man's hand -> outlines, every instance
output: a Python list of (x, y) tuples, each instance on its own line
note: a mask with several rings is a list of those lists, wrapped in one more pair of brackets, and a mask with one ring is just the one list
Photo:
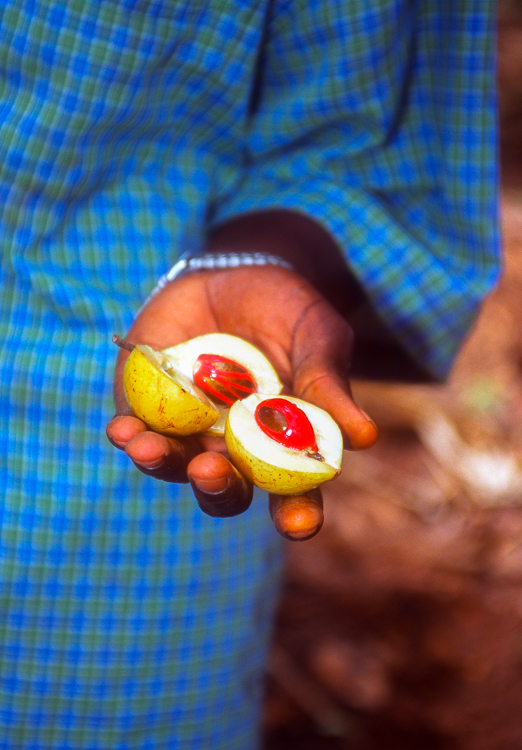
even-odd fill
[[(125, 337), (131, 344), (146, 343), (156, 349), (163, 349), (202, 334), (225, 331), (248, 340), (266, 354), (278, 372), (287, 392), (313, 403), (329, 412), (342, 429), (346, 449), (360, 449), (372, 446), (377, 436), (375, 425), (353, 402), (347, 379), (352, 348), (352, 332), (348, 324), (310, 284), (295, 272), (276, 266), (251, 266), (225, 270), (190, 273), (170, 283), (154, 296), (142, 310)], [(232, 516), (247, 510), (252, 498), (252, 487), (226, 458), (224, 440), (215, 438), (197, 437), (174, 439), (149, 431), (144, 423), (131, 414), (123, 392), (122, 374), (127, 352), (119, 351), (114, 384), (116, 413), (107, 428), (109, 440), (128, 455), (142, 472), (162, 480), (174, 482), (190, 482), (202, 511), (214, 516)], [(320, 492), (314, 491), (304, 498), (270, 497), (270, 512), (281, 535), (294, 539), (308, 538), (318, 531), (322, 523), (322, 502)]]

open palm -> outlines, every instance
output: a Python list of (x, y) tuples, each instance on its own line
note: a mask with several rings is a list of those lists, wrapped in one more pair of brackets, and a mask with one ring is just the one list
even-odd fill
[[(295, 272), (276, 266), (256, 266), (188, 274), (168, 284), (145, 305), (125, 337), (132, 343), (146, 343), (156, 349), (163, 349), (199, 335), (214, 332), (222, 332), (240, 336), (257, 346), (271, 361), (288, 392), (313, 403), (328, 411), (341, 427), (347, 448), (358, 449), (370, 446), (377, 439), (374, 423), (352, 402), (347, 378), (352, 346), (352, 332), (347, 323), (313, 287)], [(108, 437), (116, 447), (123, 449), (141, 471), (162, 480), (176, 482), (190, 482), (201, 508), (210, 515), (229, 516), (247, 510), (252, 496), (252, 487), (226, 459), (224, 441), (216, 438), (197, 437), (174, 439), (149, 431), (144, 423), (131, 414), (123, 393), (122, 374), (127, 352), (121, 351), (118, 357), (114, 385), (116, 413), (107, 428)], [(286, 536), (299, 538), (311, 536), (322, 524), (322, 501), (319, 492), (314, 491), (305, 498), (270, 497), (271, 512), (278, 530)], [(296, 533), (287, 524), (291, 515), (294, 520)], [(295, 520), (296, 512), (300, 517), (299, 523)]]

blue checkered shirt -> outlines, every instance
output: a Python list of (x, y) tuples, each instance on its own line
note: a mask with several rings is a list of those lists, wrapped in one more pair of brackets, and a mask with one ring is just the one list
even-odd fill
[(243, 516), (223, 521), (202, 515), (186, 489), (160, 483), (141, 474), (105, 440), (104, 427), (112, 412), (113, 332), (124, 332), (156, 281), (182, 251), (200, 249), (211, 226), (239, 213), (266, 208), (291, 208), (313, 217), (333, 235), (376, 311), (412, 355), (437, 376), (442, 376), (498, 272), (492, 1), (486, 0), (293, 0), (3, 0), (0, 13), (0, 750), (252, 750), (257, 744), (262, 677), (281, 562), (281, 548), (262, 500)]

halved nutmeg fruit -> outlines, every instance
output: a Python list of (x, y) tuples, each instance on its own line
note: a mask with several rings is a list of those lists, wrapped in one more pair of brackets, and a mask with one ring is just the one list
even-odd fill
[(255, 393), (243, 400), (237, 402), (231, 407), (226, 426), (225, 439), (232, 460), (239, 470), (257, 486), (270, 492), (282, 495), (297, 495), (308, 491), (336, 477), (341, 471), (343, 448), (342, 435), (338, 426), (328, 413), (316, 406), (296, 398), (281, 396), (266, 398), (263, 394)]
[(124, 367), (124, 389), (127, 400), (136, 415), (155, 431), (169, 435), (185, 435), (200, 433), (223, 436), (229, 408), (236, 402), (255, 393), (266, 394), (279, 394), (283, 386), (268, 359), (257, 348), (238, 337), (217, 333), (200, 336), (163, 350), (157, 351), (146, 345), (138, 345), (132, 349)]

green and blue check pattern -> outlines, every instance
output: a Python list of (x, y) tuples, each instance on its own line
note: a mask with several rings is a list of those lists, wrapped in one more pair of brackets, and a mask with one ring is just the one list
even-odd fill
[(386, 0), (272, 0), (3, 0), (0, 17), (0, 750), (252, 750), (257, 744), (261, 682), (282, 554), (263, 499), (240, 518), (216, 521), (201, 514), (187, 489), (155, 482), (142, 475), (105, 440), (104, 427), (112, 412), (113, 332), (124, 333), (147, 293), (182, 251), (200, 249), (210, 225), (240, 212), (283, 205), (311, 214), (334, 234), (378, 311), (413, 355), (441, 376), (497, 273), (497, 246), (492, 9), (488, 0)]

